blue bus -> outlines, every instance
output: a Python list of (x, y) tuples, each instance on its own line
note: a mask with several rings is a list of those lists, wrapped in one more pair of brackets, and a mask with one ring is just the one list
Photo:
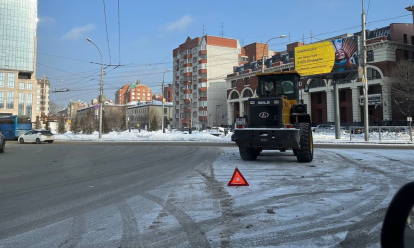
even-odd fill
[(10, 115), (12, 116), (0, 117), (0, 129), (3, 133), (5, 135), (6, 139), (13, 139), (17, 140), (20, 135), (23, 134), (28, 131), (32, 130), (32, 126), (31, 119), (29, 116), (25, 115)]

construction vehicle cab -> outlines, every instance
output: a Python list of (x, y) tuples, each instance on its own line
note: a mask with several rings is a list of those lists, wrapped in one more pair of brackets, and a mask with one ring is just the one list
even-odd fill
[(243, 160), (255, 160), (262, 150), (279, 150), (281, 151), (293, 150), (299, 162), (311, 162), (313, 158), (313, 141), (310, 116), (307, 112), (307, 106), (299, 100), (299, 93), (300, 75), (295, 71), (284, 71), (286, 72), (258, 73), (257, 75), (259, 83), (256, 92), (256, 97), (248, 99), (245, 116), (236, 119), (236, 126), (233, 139), (239, 147), (240, 155)]

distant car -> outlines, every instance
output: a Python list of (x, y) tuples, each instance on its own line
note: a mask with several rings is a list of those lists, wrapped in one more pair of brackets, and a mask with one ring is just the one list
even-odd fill
[(54, 136), (52, 132), (47, 130), (31, 130), (33, 131), (29, 131), (24, 134), (19, 136), (19, 143), (24, 144), (22, 143), (28, 142), (35, 143), (39, 144), (43, 142), (53, 143), (54, 139)]
[(2, 132), (1, 130), (0, 133), (0, 153), (4, 153), (5, 152), (6, 140), (6, 139), (3, 133)]
[(314, 130), (315, 133), (333, 133), (335, 129), (335, 126), (333, 125), (325, 124), (321, 124), (323, 125), (318, 125)]

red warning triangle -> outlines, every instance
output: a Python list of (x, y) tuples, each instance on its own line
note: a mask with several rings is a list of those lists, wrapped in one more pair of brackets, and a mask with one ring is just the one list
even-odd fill
[(243, 176), (237, 167), (236, 167), (232, 177), (227, 186), (249, 186), (249, 184), (245, 178)]

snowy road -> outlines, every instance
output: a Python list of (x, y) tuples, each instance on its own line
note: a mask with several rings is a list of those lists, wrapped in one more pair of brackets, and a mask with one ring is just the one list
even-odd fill
[[(316, 149), (313, 163), (298, 163), (291, 152), (264, 152), (257, 161), (245, 162), (240, 159), (236, 147), (215, 147), (174, 144), (140, 146), (129, 143), (104, 144), (88, 143), (79, 144), (70, 142), (50, 145), (11, 144), (3, 157), (0, 172), (0, 247), (379, 247), (379, 234), (386, 208), (397, 189), (414, 178), (411, 162), (414, 156), (411, 150), (361, 149)], [(250, 185), (249, 187), (226, 187), (235, 167), (239, 168)], [(24, 152), (27, 156), (19, 157)], [(25, 161), (24, 166), (18, 161)]]

